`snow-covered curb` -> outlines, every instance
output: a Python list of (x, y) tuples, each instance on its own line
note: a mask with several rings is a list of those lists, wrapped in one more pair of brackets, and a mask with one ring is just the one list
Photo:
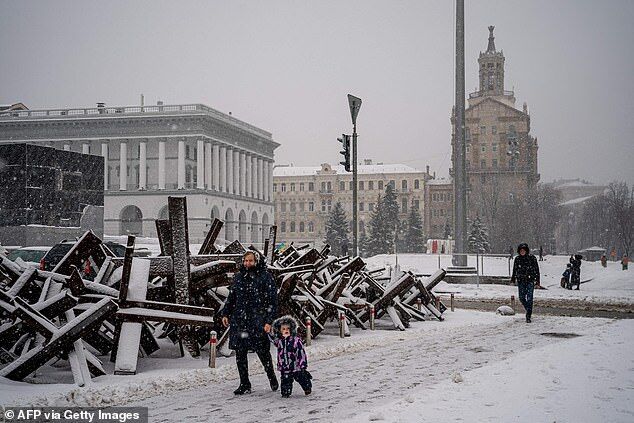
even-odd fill
[[(141, 374), (134, 376), (120, 376), (116, 383), (102, 382), (98, 381), (87, 387), (73, 387), (68, 391), (36, 395), (25, 398), (17, 398), (10, 401), (8, 405), (55, 406), (63, 407), (72, 406), (99, 407), (115, 405), (119, 406), (178, 391), (191, 389), (226, 380), (238, 379), (238, 376), (233, 357), (226, 359), (220, 359), (220, 367), (213, 369), (205, 368), (184, 370), (174, 375), (153, 377)], [(387, 330), (367, 331), (356, 330), (351, 337), (343, 339), (330, 339), (320, 345), (321, 338), (317, 338), (307, 350), (310, 362), (329, 359), (374, 348), (379, 348), (387, 343), (412, 340), (423, 336), (431, 339), (447, 330), (447, 326), (457, 326), (494, 325), (499, 323), (501, 316), (493, 316), (489, 313), (483, 313), (462, 311), (476, 318), (472, 320), (463, 320), (455, 322), (443, 321), (416, 322), (406, 331)], [(255, 357), (249, 362), (250, 374), (263, 374), (262, 366)], [(478, 318), (478, 314), (487, 316)]]

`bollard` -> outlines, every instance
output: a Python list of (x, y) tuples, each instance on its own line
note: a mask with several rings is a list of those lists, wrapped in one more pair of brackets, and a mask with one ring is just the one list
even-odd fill
[(375, 330), (375, 309), (373, 305), (370, 305), (370, 328), (371, 330)]
[(216, 331), (211, 331), (210, 338), (210, 345), (209, 364), (209, 368), (215, 368), (216, 366), (216, 355), (217, 339), (217, 335)]
[(345, 315), (344, 312), (340, 311), (339, 312), (339, 321), (340, 337), (343, 338), (345, 337), (345, 333), (344, 326)]
[(511, 295), (511, 307), (514, 308), (515, 306), (515, 296), (513, 295)]
[(450, 298), (450, 308), (453, 313), (454, 311), (454, 293), (451, 293)]
[(312, 337), (312, 322), (310, 317), (307, 317), (306, 320), (306, 346), (310, 346), (311, 345)]
[(416, 301), (417, 310), (420, 311), (421, 311), (422, 307), (422, 302), (421, 298), (417, 298)]

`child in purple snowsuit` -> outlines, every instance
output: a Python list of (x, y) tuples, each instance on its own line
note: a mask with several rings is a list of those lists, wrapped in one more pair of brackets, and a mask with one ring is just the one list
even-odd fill
[(271, 340), (277, 348), (277, 365), (278, 369), (281, 373), (281, 395), (285, 398), (290, 397), (294, 380), (298, 382), (304, 391), (305, 395), (309, 395), (312, 390), (311, 375), (307, 370), (307, 357), (301, 339), (297, 334), (297, 322), (293, 317), (286, 315), (277, 319), (273, 323), (273, 335), (268, 334)]

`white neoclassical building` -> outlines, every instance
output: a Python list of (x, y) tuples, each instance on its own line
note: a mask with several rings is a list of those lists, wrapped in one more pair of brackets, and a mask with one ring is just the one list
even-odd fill
[(131, 233), (141, 236), (156, 236), (155, 218), (167, 218), (167, 196), (187, 196), (189, 232), (191, 242), (202, 242), (213, 216), (226, 221), (219, 238), (229, 241), (236, 239), (246, 243), (260, 244), (274, 220), (272, 198), (274, 151), (279, 145), (268, 132), (201, 104), (164, 105), (160, 102), (155, 106), (106, 107), (101, 103), (95, 108), (35, 110), (14, 110), (0, 113), (0, 143), (27, 142), (104, 157), (104, 233), (114, 235)]

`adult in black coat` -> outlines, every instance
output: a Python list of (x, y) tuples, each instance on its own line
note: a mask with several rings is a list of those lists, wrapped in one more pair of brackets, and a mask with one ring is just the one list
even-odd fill
[(572, 290), (572, 286), (577, 285), (576, 290), (579, 290), (580, 284), (580, 269), (582, 256), (578, 254), (574, 254), (576, 255), (571, 256), (569, 260), (572, 266), (571, 273), (571, 281), (570, 285)]
[(515, 259), (513, 267), (513, 271), (511, 279), (512, 283), (517, 283), (519, 294), (519, 298), (526, 311), (526, 322), (530, 324), (532, 315), (533, 301), (533, 293), (535, 285), (540, 285), (540, 273), (538, 263), (536, 257), (530, 253), (530, 250), (527, 243), (520, 243), (517, 250), (518, 255)]
[(240, 385), (233, 393), (239, 395), (251, 392), (251, 384), (249, 380), (247, 355), (249, 351), (256, 352), (269, 378), (271, 388), (274, 392), (279, 386), (275, 373), (270, 352), (270, 343), (267, 335), (276, 316), (277, 310), (277, 289), (272, 275), (267, 271), (265, 261), (258, 252), (248, 251), (243, 256), (241, 269), (235, 275), (229, 295), (221, 312), (222, 322), (225, 327), (229, 326), (229, 348), (236, 351), (236, 362), (240, 378)]

